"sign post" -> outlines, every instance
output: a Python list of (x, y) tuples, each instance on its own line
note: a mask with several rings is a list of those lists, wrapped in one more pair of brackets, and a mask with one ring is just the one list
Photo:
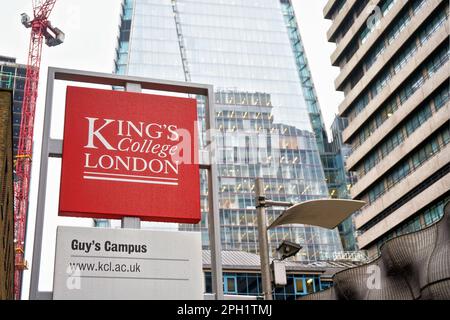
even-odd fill
[[(121, 227), (123, 228), (136, 229), (140, 229), (141, 225), (141, 221), (140, 218), (134, 217), (123, 217), (121, 223)], [(143, 91), (140, 84), (132, 83), (126, 83), (125, 88), (126, 91), (131, 92), (135, 92), (139, 93)]]
[[(40, 169), (34, 245), (31, 274), (30, 299), (52, 299), (54, 293), (38, 291), (39, 280), (45, 210), (47, 177), (48, 169), (48, 158), (62, 158), (63, 140), (50, 139), (51, 118), (53, 99), (54, 80), (71, 81), (124, 87), (129, 91), (136, 91), (140, 89), (144, 89), (200, 95), (206, 96), (206, 130), (211, 129), (214, 125), (214, 99), (212, 86), (182, 82), (164, 81), (135, 77), (90, 72), (55, 68), (49, 67), (48, 74), (46, 100)], [(208, 194), (209, 200), (208, 227), (211, 252), (212, 276), (212, 289), (216, 299), (223, 300), (223, 295), (221, 252), (219, 212), (217, 195), (218, 191), (218, 181), (217, 166), (214, 162), (211, 152), (205, 157), (202, 151), (199, 168), (208, 171)], [(139, 228), (140, 222), (136, 215), (122, 219), (122, 227)]]

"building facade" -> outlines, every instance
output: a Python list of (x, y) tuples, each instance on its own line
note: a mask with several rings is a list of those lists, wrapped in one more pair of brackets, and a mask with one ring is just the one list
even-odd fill
[(329, 0), (324, 10), (324, 17), (333, 21), (327, 35), (330, 42), (336, 42), (336, 48), (331, 57), (332, 65), (340, 67), (341, 71), (335, 82), (336, 89), (345, 93), (345, 99), (339, 106), (339, 114), (349, 122), (343, 133), (343, 142), (351, 145), (352, 151), (346, 162), (347, 169), (356, 173), (357, 180), (351, 187), (351, 198), (364, 200), (368, 203), (355, 218), (355, 226), (358, 231), (358, 246), (375, 255), (386, 240), (395, 236), (420, 229), (439, 219), (443, 213), (443, 205), (450, 195), (450, 142), (449, 77), (449, 2), (441, 0), (383, 0), (375, 1)]
[(0, 300), (9, 299), (14, 299), (14, 243), (13, 238), (14, 226), (13, 222), (14, 220), (13, 205), (14, 201), (13, 194), (13, 159), (12, 136), (12, 102), (13, 98), (12, 91), (0, 89), (0, 240)]
[[(302, 297), (307, 300), (450, 300), (450, 248), (449, 244), (450, 238), (450, 201), (444, 205), (444, 210), (442, 218), (426, 228), (396, 237), (385, 242), (381, 249), (381, 254), (374, 260), (354, 268), (350, 268), (338, 273), (333, 278), (333, 285), (330, 289)], [(379, 286), (369, 286), (368, 283), (373, 283), (373, 274), (367, 270), (382, 270), (379, 274)]]
[(13, 90), (13, 144), (14, 154), (17, 154), (17, 150), (19, 141), (20, 128), (22, 104), (23, 104), (24, 91), (26, 74), (26, 65), (16, 63), (16, 59), (15, 58), (0, 56), (0, 89), (9, 89)]
[(312, 128), (315, 135), (319, 153), (325, 153), (327, 147), (328, 139), (319, 103), (313, 81), (307, 58), (301, 37), (299, 28), (291, 0), (280, 0), (282, 11), (296, 64), (303, 91), (305, 101), (307, 106)]
[[(333, 286), (333, 276), (338, 272), (360, 265), (360, 263), (348, 261), (345, 262), (341, 261), (311, 262), (307, 263), (291, 261), (285, 261), (286, 275), (286, 285), (282, 286), (275, 286), (272, 291), (274, 300), (296, 300), (311, 294), (320, 292)], [(260, 260), (259, 255), (240, 251), (222, 251), (224, 294), (231, 296), (251, 297), (255, 299), (262, 299), (262, 283), (260, 269)], [(211, 277), (210, 254), (208, 250), (204, 250), (202, 255), (203, 263), (203, 269), (205, 280), (205, 293), (208, 294), (212, 293)]]
[[(351, 199), (350, 188), (355, 181), (355, 175), (346, 169), (346, 162), (351, 152), (351, 146), (343, 142), (342, 134), (348, 124), (347, 119), (336, 116), (332, 124), (331, 130), (332, 134), (332, 140), (325, 144), (325, 150), (321, 155), (322, 162), (331, 198), (342, 199)], [(356, 240), (356, 230), (354, 220), (356, 213), (340, 224), (338, 228), (340, 235), (344, 251), (356, 253), (358, 246)]]
[[(323, 125), (318, 104), (291, 4), (285, 0), (244, 1), (202, 0), (127, 0), (123, 2), (114, 73), (182, 81), (189, 81), (214, 85), (216, 113), (215, 156), (219, 169), (219, 197), (222, 244), (225, 250), (240, 250), (258, 253), (254, 191), (254, 178), (264, 177), (266, 195), (274, 200), (296, 202), (329, 196), (319, 153), (318, 140), (323, 141)], [(301, 244), (303, 248), (297, 259), (312, 261), (321, 260), (342, 249), (337, 230), (327, 230), (315, 227), (299, 225), (279, 228), (271, 232), (270, 237), (272, 252), (282, 240), (287, 239)], [(207, 203), (206, 176), (201, 174), (203, 219), (199, 226), (179, 225), (181, 230), (201, 230), (205, 248), (209, 247), (206, 216)], [(201, 130), (200, 145), (204, 146), (205, 139), (203, 97), (197, 97)], [(268, 210), (269, 222), (280, 214), (281, 210)]]

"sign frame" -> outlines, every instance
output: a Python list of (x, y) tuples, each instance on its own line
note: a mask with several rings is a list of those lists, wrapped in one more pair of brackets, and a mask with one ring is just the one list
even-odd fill
[(53, 277), (53, 300), (144, 300), (148, 299), (159, 300), (203, 300), (205, 287), (202, 267), (201, 232), (181, 231), (181, 232), (157, 230), (81, 227), (57, 226), (57, 241), (55, 259), (55, 271)]
[[(41, 153), (36, 216), (34, 235), (33, 254), (31, 268), (31, 278), (29, 296), (30, 300), (50, 300), (53, 296), (52, 292), (39, 291), (39, 284), (43, 234), (44, 228), (48, 162), (49, 158), (61, 158), (63, 140), (50, 138), (54, 84), (56, 80), (93, 84), (108, 85), (122, 87), (130, 91), (138, 91), (138, 88), (158, 91), (191, 94), (205, 96), (206, 130), (213, 129), (215, 121), (214, 92), (212, 85), (200, 84), (177, 81), (170, 81), (87, 71), (50, 67), (48, 69)], [(216, 300), (224, 300), (223, 287), (221, 253), (220, 227), (218, 193), (218, 174), (217, 165), (213, 160), (212, 152), (201, 150), (199, 156), (200, 170), (208, 170), (208, 203), (209, 207), (208, 216), (208, 229), (211, 253), (212, 290)], [(212, 136), (207, 137), (210, 146), (214, 144)], [(206, 146), (207, 150), (211, 149)]]

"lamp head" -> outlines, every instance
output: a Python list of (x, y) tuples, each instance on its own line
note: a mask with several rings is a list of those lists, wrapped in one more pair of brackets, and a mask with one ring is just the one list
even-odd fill
[(276, 250), (277, 250), (277, 252), (281, 254), (281, 260), (284, 260), (297, 254), (302, 248), (302, 246), (296, 243), (292, 242), (291, 241), (283, 240)]

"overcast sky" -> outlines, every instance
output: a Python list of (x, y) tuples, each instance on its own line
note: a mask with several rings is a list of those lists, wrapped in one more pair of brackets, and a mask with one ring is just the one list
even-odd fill
[[(52, 13), (51, 20), (54, 25), (60, 27), (66, 34), (66, 40), (63, 45), (52, 48), (44, 47), (42, 59), (40, 90), (40, 102), (44, 96), (46, 70), (49, 65), (54, 66), (81, 69), (104, 72), (111, 72), (113, 63), (119, 19), (120, 4), (121, 0), (79, 0), (75, 1), (59, 0)], [(338, 69), (331, 66), (330, 57), (335, 45), (326, 41), (326, 32), (330, 25), (330, 21), (323, 19), (322, 10), (327, 0), (292, 0), (300, 27), (301, 33), (318, 95), (327, 129), (329, 128), (337, 111), (337, 107), (344, 97), (341, 93), (334, 90), (334, 80), (338, 74)], [(18, 62), (26, 63), (29, 40), (29, 31), (20, 24), (20, 13), (25, 12), (31, 15), (31, 0), (8, 1), (8, 6), (3, 6), (0, 12), (0, 35), (2, 40), (0, 48), (0, 55), (4, 55), (16, 57)]]
[[(42, 58), (38, 101), (35, 124), (34, 155), (28, 226), (27, 243), (27, 249), (32, 247), (33, 234), (32, 230), (35, 222), (34, 215), (36, 208), (36, 187), (38, 179), (38, 160), (40, 156), (40, 147), (43, 117), (43, 109), (47, 71), (48, 66), (61, 67), (102, 72), (111, 72), (113, 68), (114, 50), (116, 45), (121, 0), (58, 0), (51, 16), (52, 24), (65, 32), (66, 38), (64, 44), (53, 48), (44, 47)], [(329, 129), (337, 111), (337, 107), (343, 98), (342, 94), (334, 90), (334, 80), (338, 74), (338, 69), (330, 66), (330, 56), (336, 45), (326, 42), (326, 33), (331, 23), (323, 19), (322, 10), (327, 0), (292, 0), (300, 27), (301, 34), (327, 129)], [(23, 27), (20, 22), (20, 13), (25, 12), (32, 16), (31, 0), (15, 0), (3, 5), (0, 14), (0, 55), (16, 57), (18, 63), (26, 63), (29, 42), (30, 30)], [(47, 270), (43, 276), (47, 283), (51, 283), (51, 271), (53, 267), (53, 256), (54, 248), (45, 245), (44, 256), (42, 269)], [(46, 225), (45, 230), (46, 241), (54, 241), (54, 231), (56, 224), (70, 225), (72, 221), (66, 218), (64, 220), (50, 219), (52, 223)], [(51, 198), (55, 200), (48, 204), (48, 212), (57, 212), (57, 194), (53, 194)], [(59, 175), (59, 161), (50, 162), (50, 170), (55, 177)], [(57, 193), (58, 188), (56, 180), (49, 177), (50, 182), (48, 190)], [(29, 270), (23, 274), (26, 288), (29, 280)], [(62, 138), (62, 131), (52, 132), (52, 137)], [(31, 250), (26, 250), (26, 259), (31, 263)], [(47, 284), (40, 288), (45, 291), (52, 289)], [(61, 121), (60, 115), (56, 111), (53, 118)], [(28, 297), (26, 289), (24, 298)], [(64, 102), (59, 100), (55, 105)], [(91, 222), (85, 221), (86, 226)]]

